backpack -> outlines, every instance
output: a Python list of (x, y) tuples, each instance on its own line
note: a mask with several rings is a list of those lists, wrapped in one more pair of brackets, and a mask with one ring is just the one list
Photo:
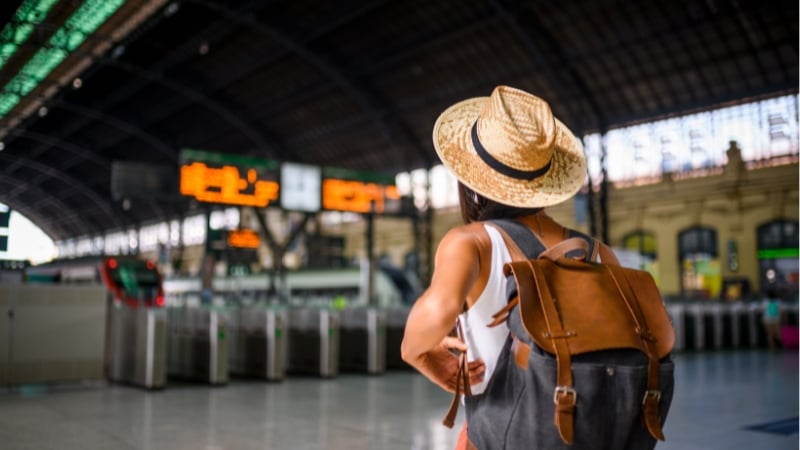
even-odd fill
[[(504, 266), (504, 272), (508, 279), (508, 303), (487, 327), (507, 323), (510, 334), (485, 391), (477, 395), (470, 395), (465, 354), (461, 355), (455, 398), (443, 423), (452, 428), (462, 390), (467, 416), (467, 433), (470, 444), (479, 449), (631, 449), (654, 448), (657, 439), (664, 440), (662, 425), (671, 403), (674, 384), (674, 366), (670, 357), (675, 337), (670, 320), (653, 279), (648, 272), (621, 267), (610, 249), (583, 233), (568, 229), (567, 239), (548, 249), (521, 223), (509, 220), (490, 221), (502, 233), (513, 260)], [(599, 253), (602, 263), (593, 262)]]

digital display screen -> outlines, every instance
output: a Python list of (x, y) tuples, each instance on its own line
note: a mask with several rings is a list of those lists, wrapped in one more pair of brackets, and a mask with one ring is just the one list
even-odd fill
[(265, 207), (279, 198), (280, 186), (278, 182), (278, 164), (271, 160), (193, 150), (183, 150), (181, 154), (180, 181), (180, 193), (202, 202), (244, 206)]
[(258, 235), (254, 230), (248, 229), (239, 229), (237, 230), (232, 230), (228, 232), (227, 241), (228, 247), (235, 248), (252, 248), (254, 249), (259, 247), (261, 241)]
[(323, 172), (322, 191), (322, 207), (326, 210), (365, 213), (398, 213), (401, 209), (400, 195), (394, 183), (393, 178), (369, 173), (340, 169), (324, 168)]

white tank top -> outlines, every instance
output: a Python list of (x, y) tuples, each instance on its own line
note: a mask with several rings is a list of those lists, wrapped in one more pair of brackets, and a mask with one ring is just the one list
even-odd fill
[(486, 326), (492, 321), (492, 315), (501, 309), (506, 305), (506, 278), (503, 274), (503, 265), (511, 261), (511, 257), (500, 234), (494, 227), (484, 224), (491, 241), (491, 264), (490, 271), (486, 286), (475, 303), (465, 312), (460, 315), (460, 319), (468, 348), (467, 355), (469, 361), (483, 359), (486, 369), (483, 381), (470, 387), (473, 394), (478, 394), (484, 391), (495, 369), (498, 357), (507, 338), (509, 331), (505, 322), (492, 328)]

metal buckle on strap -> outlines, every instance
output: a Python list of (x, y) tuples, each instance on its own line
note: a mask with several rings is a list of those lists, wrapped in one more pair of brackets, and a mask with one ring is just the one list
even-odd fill
[(660, 402), (661, 397), (661, 393), (660, 390), (646, 390), (642, 402), (643, 406), (645, 405), (649, 397), (651, 397), (655, 398), (656, 403)]
[(575, 406), (577, 401), (577, 392), (572, 388), (568, 386), (557, 386), (555, 389), (553, 398), (554, 404), (558, 405), (558, 398), (559, 394), (570, 395), (572, 396), (572, 406)]

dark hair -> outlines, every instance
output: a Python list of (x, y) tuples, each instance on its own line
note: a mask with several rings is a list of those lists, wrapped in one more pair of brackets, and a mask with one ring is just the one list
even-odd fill
[(480, 221), (502, 218), (515, 218), (535, 214), (543, 208), (522, 208), (505, 205), (487, 198), (467, 187), (463, 183), (459, 182), (458, 189), (460, 208), (462, 219), (465, 224)]

